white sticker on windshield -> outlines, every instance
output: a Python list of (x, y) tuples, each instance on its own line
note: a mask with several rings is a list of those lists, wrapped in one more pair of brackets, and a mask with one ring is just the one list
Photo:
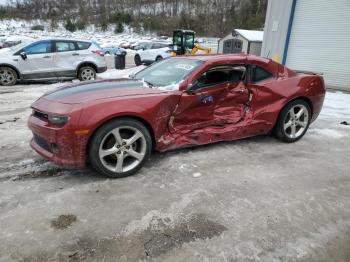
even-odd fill
[(193, 65), (183, 64), (179, 64), (175, 66), (175, 68), (182, 69), (188, 71), (192, 70), (194, 67)]

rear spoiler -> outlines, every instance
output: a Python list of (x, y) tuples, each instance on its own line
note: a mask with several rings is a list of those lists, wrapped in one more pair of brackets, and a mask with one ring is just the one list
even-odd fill
[(323, 75), (323, 73), (321, 72), (304, 71), (305, 70), (292, 70), (295, 72), (299, 74), (303, 74), (314, 75)]

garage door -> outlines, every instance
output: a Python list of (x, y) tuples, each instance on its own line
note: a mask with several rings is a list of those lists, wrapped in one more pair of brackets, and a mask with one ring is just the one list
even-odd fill
[(341, 87), (350, 90), (350, 0), (337, 0), (333, 1), (325, 0), (297, 0), (290, 40), (286, 63), (287, 66), (293, 69), (316, 71), (324, 73), (325, 81), (328, 86)]

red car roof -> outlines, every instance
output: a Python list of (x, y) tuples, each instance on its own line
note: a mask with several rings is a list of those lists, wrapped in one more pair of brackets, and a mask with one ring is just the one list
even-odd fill
[(238, 53), (240, 54), (217, 54), (205, 55), (207, 54), (199, 55), (191, 55), (177, 56), (180, 58), (185, 58), (193, 60), (200, 60), (205, 62), (209, 61), (209, 62), (230, 61), (234, 62), (245, 61), (247, 60), (253, 62), (263, 63), (267, 64), (272, 60), (270, 59), (253, 55), (249, 55), (242, 53)]

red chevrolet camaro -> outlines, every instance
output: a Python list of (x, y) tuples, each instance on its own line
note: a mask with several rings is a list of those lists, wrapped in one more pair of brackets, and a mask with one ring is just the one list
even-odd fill
[(31, 145), (40, 155), (63, 167), (76, 168), (84, 168), (88, 162), (99, 172), (110, 177), (122, 177), (134, 174), (150, 156), (152, 150), (163, 151), (189, 146), (200, 145), (221, 141), (227, 141), (269, 133), (271, 131), (283, 142), (295, 142), (305, 134), (311, 122), (317, 118), (323, 105), (325, 90), (323, 78), (317, 74), (296, 72), (272, 60), (255, 56), (239, 54), (235, 55), (192, 56), (178, 57), (166, 59), (146, 68), (134, 75), (123, 79), (95, 81), (65, 86), (47, 94), (37, 100), (32, 106), (33, 112), (29, 119), (28, 124), (33, 133)]

